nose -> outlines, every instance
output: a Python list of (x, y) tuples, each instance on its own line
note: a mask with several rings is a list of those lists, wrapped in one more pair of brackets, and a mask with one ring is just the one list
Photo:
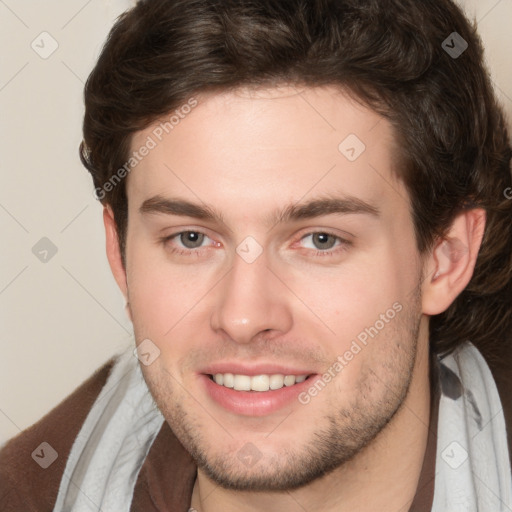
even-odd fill
[(247, 344), (261, 333), (265, 332), (266, 336), (282, 334), (290, 330), (293, 322), (290, 300), (290, 294), (285, 286), (267, 266), (266, 256), (262, 255), (254, 262), (248, 263), (242, 258), (235, 254), (232, 268), (218, 286), (216, 299), (211, 317), (211, 328), (216, 332), (228, 337), (233, 341), (240, 344)]

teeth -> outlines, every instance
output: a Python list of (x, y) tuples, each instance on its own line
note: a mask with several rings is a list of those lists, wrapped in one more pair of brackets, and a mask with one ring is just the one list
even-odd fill
[(284, 376), (282, 375), (271, 375), (269, 385), (270, 389), (274, 390), (282, 388), (284, 384)]
[(222, 379), (223, 377), (223, 383), (221, 382), (216, 382), (223, 385), (229, 388), (233, 388), (234, 384), (234, 378), (233, 374), (227, 373), (223, 375), (222, 374), (218, 374)]
[(307, 375), (284, 375), (280, 374), (268, 375), (264, 374), (255, 376), (251, 376), (227, 373), (223, 374), (220, 373), (213, 375), (213, 380), (219, 385), (234, 389), (238, 391), (256, 391), (263, 392), (280, 389), (284, 386), (288, 387), (306, 380)]
[(291, 386), (295, 384), (295, 376), (288, 375), (284, 377), (284, 385), (287, 386)]
[(250, 378), (251, 384), (251, 390), (256, 391), (267, 391), (269, 390), (270, 378), (268, 375), (258, 375), (260, 376), (255, 376)]
[(251, 377), (244, 375), (234, 375), (234, 384), (233, 388), (236, 390), (241, 391), (250, 391), (251, 389)]

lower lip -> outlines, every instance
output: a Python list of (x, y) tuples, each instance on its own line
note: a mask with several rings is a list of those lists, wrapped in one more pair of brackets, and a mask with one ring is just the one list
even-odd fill
[(252, 416), (262, 416), (267, 415), (279, 410), (293, 402), (299, 403), (298, 395), (307, 389), (311, 386), (315, 375), (311, 375), (308, 379), (292, 386), (285, 386), (277, 390), (270, 390), (266, 392), (248, 391), (239, 391), (216, 384), (208, 375), (201, 374), (200, 379), (210, 397), (218, 404), (229, 411), (239, 415)]

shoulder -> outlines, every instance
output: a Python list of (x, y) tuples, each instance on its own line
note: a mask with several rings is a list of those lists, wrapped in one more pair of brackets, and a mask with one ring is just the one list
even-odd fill
[(35, 511), (52, 510), (57, 494), (68, 456), (74, 441), (88, 413), (106, 381), (115, 362), (114, 357), (99, 369), (56, 407), (35, 424), (6, 443), (0, 451), (0, 500), (3, 512)]

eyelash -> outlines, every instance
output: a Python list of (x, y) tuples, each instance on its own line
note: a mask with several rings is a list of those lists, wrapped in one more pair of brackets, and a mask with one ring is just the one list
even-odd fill
[[(335, 238), (339, 243), (332, 248), (327, 250), (317, 250), (309, 249), (314, 251), (314, 255), (318, 257), (323, 257), (336, 255), (341, 252), (346, 250), (353, 243), (335, 234), (324, 230), (320, 230), (316, 231), (310, 232), (301, 237), (299, 241), (316, 234), (324, 234)], [(192, 230), (185, 230), (168, 236), (162, 237), (159, 241), (165, 246), (169, 246), (171, 241), (176, 238), (179, 238), (181, 234), (192, 233), (201, 234), (208, 238), (209, 238), (207, 234), (200, 231)], [(204, 247), (193, 249), (178, 249), (175, 247), (171, 247), (169, 251), (173, 254), (188, 256), (200, 256)]]

